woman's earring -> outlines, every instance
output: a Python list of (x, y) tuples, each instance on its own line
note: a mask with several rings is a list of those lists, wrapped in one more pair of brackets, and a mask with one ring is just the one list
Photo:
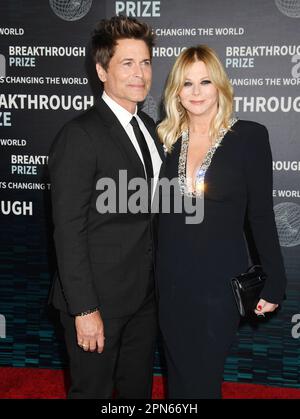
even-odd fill
[(176, 107), (179, 113), (180, 111), (180, 114), (183, 110), (183, 107), (180, 100), (179, 96), (177, 96), (176, 101)]

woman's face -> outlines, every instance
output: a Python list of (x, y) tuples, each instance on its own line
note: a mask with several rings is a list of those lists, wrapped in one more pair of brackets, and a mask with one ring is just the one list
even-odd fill
[(197, 61), (189, 66), (185, 75), (184, 84), (179, 94), (181, 104), (187, 111), (190, 117), (193, 116), (212, 116), (217, 113), (218, 103), (218, 90), (212, 83), (208, 73), (206, 65), (201, 61)]

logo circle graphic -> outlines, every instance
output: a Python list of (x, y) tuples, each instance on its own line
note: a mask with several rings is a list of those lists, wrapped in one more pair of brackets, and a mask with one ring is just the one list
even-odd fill
[(300, 17), (300, 0), (275, 0), (275, 3), (279, 10), (281, 12), (285, 15), (292, 18), (296, 18)]
[(283, 247), (292, 247), (296, 246), (300, 244), (300, 205), (290, 202), (284, 202), (286, 203), (281, 203), (274, 206), (275, 219), (277, 227), (279, 237), (280, 245)]
[(84, 17), (89, 11), (91, 7), (93, 0), (49, 0), (50, 7), (57, 16), (64, 20), (69, 21), (73, 21), (78, 20)]

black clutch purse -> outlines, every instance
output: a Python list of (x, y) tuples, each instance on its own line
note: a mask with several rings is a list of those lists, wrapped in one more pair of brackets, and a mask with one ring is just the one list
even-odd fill
[(231, 284), (236, 303), (240, 314), (243, 317), (253, 312), (259, 300), (259, 296), (265, 284), (266, 276), (262, 269), (261, 265), (252, 265), (246, 272), (239, 275), (231, 279)]

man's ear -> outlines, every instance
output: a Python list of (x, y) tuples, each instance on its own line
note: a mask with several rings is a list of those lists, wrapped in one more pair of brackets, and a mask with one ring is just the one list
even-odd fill
[(107, 73), (103, 67), (98, 63), (96, 65), (96, 70), (99, 78), (103, 83), (106, 82), (107, 77)]

